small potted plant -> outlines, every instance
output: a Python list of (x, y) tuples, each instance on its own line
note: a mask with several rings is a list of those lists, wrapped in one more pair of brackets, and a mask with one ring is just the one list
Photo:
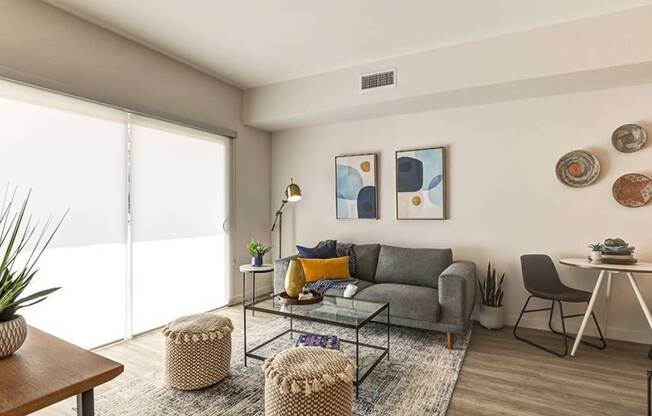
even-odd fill
[(504, 293), (502, 287), (505, 275), (504, 272), (499, 281), (496, 276), (496, 270), (491, 268), (491, 263), (488, 263), (487, 275), (483, 282), (479, 278), (478, 281), (482, 298), (482, 303), (480, 306), (480, 322), (482, 326), (488, 329), (500, 329), (504, 327), (504, 311), (502, 302)]
[(591, 256), (591, 263), (596, 264), (600, 264), (602, 261), (602, 245), (601, 243), (597, 243), (595, 244), (590, 244), (588, 247), (592, 249)]
[(259, 241), (252, 239), (247, 243), (247, 247), (248, 251), (252, 258), (251, 261), (252, 266), (257, 267), (261, 267), (263, 264), (263, 256), (271, 250), (271, 246), (266, 248), (265, 245)]
[(27, 336), (27, 324), (24, 318), (16, 313), (19, 309), (36, 304), (46, 299), (48, 295), (59, 289), (58, 287), (42, 290), (27, 296), (21, 296), (34, 278), (38, 270), (35, 266), (64, 219), (64, 215), (50, 234), (47, 229), (49, 222), (39, 230), (38, 222), (33, 223), (30, 217), (26, 218), (26, 211), (31, 191), (17, 210), (13, 210), (14, 202), (13, 196), (6, 205), (6, 192), (0, 210), (0, 359), (10, 356), (21, 347)]

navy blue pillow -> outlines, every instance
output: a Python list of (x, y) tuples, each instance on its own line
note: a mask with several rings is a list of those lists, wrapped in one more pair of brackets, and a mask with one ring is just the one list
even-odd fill
[(299, 256), (305, 258), (315, 258), (322, 259), (333, 258), (337, 257), (336, 244), (336, 240), (326, 240), (328, 241), (318, 243), (314, 248), (310, 248), (297, 245), (296, 247), (298, 251)]

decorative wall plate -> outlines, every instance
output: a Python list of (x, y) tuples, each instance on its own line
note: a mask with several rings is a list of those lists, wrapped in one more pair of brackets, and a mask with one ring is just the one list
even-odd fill
[(622, 205), (631, 208), (644, 206), (646, 204), (652, 199), (652, 179), (642, 174), (634, 173), (630, 173), (619, 177), (614, 183), (612, 190), (613, 195), (616, 201)]
[(625, 153), (629, 153), (637, 151), (644, 147), (647, 141), (647, 133), (641, 126), (634, 124), (628, 124), (621, 126), (614, 131), (612, 135), (612, 145), (618, 150)]
[(556, 174), (559, 180), (566, 185), (573, 187), (581, 187), (588, 186), (596, 180), (600, 172), (600, 163), (596, 156), (586, 151), (580, 150), (575, 150), (562, 156), (557, 163), (556, 168)]

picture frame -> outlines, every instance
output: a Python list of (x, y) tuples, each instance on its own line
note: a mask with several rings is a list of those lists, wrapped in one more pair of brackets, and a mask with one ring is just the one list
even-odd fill
[(378, 219), (378, 186), (377, 153), (361, 153), (340, 155), (335, 157), (335, 201), (336, 219)]
[(446, 148), (442, 146), (402, 150), (395, 151), (395, 182), (396, 220), (443, 220), (448, 219), (447, 200), (447, 169)]

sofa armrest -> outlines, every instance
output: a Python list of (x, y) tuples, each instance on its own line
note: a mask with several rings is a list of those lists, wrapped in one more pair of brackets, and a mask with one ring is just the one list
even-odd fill
[(284, 286), (286, 273), (289, 266), (290, 260), (294, 259), (298, 257), (297, 255), (293, 255), (280, 259), (276, 260), (274, 263), (274, 272), (273, 287), (274, 293), (279, 293), (285, 290)]
[(475, 303), (476, 273), (475, 264), (471, 262), (459, 261), (453, 263), (440, 274), (438, 281), (438, 291), (440, 307), (440, 322), (458, 325), (465, 325), (471, 314)]

